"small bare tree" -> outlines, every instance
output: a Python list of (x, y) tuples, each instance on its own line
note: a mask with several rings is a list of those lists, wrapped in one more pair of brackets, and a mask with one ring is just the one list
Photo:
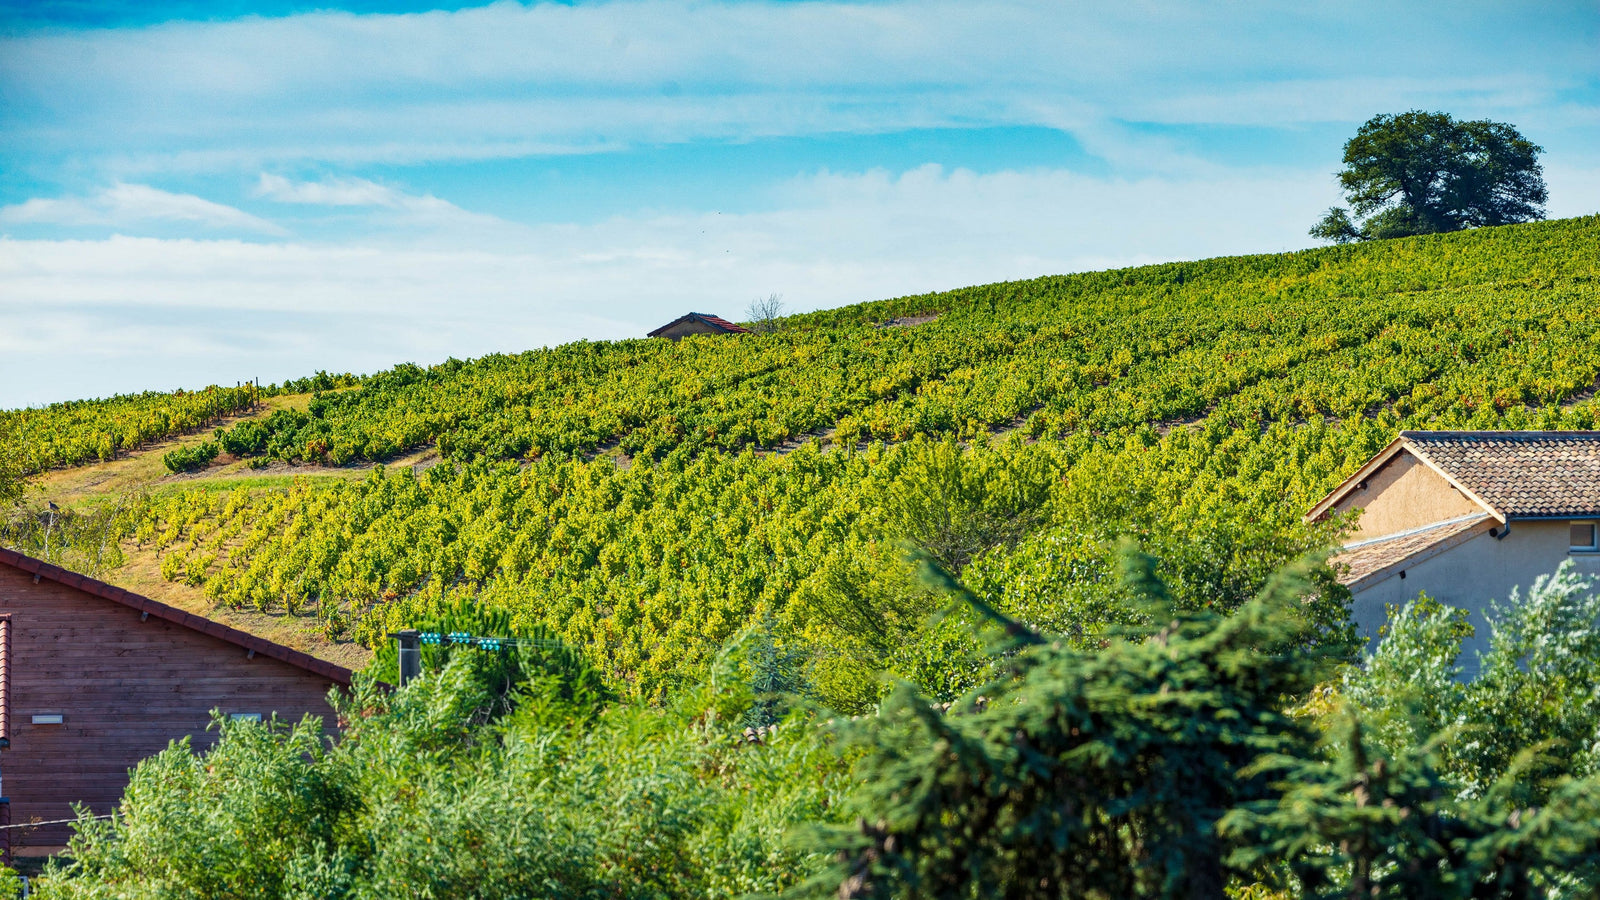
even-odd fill
[(778, 320), (784, 313), (784, 304), (780, 294), (773, 293), (764, 299), (752, 300), (746, 310), (746, 318), (752, 331), (760, 333), (768, 333), (778, 330)]

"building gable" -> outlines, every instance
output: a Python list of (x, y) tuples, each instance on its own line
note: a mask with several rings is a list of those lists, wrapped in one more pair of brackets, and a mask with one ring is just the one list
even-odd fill
[[(187, 736), (198, 750), (218, 737), (211, 727), (213, 711), (249, 718), (297, 720), (310, 713), (331, 729), (337, 726), (329, 692), (350, 684), (351, 673), (342, 667), (22, 555), (0, 549), (0, 722), (5, 729), (0, 747), (0, 770), (13, 822), (54, 822), (73, 818), (73, 804), (83, 804), (99, 815), (111, 811), (120, 799), (132, 766)], [(66, 843), (71, 828), (54, 823), (29, 832), (6, 832), (26, 843), (25, 852), (49, 851)]]
[(1361, 633), (1375, 641), (1391, 610), (1407, 605), (1421, 593), (1464, 611), (1477, 634), (1464, 643), (1460, 664), (1468, 676), (1475, 672), (1476, 654), (1486, 648), (1490, 622), (1485, 612), (1496, 602), (1508, 600), (1564, 564), (1581, 573), (1600, 573), (1600, 549), (1595, 548), (1594, 525), (1600, 518), (1600, 432), (1406, 432), (1401, 434), (1318, 503), (1306, 516), (1307, 522), (1361, 509), (1353, 535), (1329, 561), (1352, 594), (1351, 616)]
[(1357, 482), (1328, 508), (1327, 514), (1348, 513), (1355, 508), (1363, 511), (1349, 540), (1359, 541), (1413, 530), (1466, 516), (1487, 515), (1492, 511), (1467, 495), (1439, 472), (1406, 448), (1402, 448)]
[(748, 329), (714, 315), (691, 312), (649, 332), (647, 336), (663, 338), (675, 341), (692, 334), (733, 334), (750, 333)]

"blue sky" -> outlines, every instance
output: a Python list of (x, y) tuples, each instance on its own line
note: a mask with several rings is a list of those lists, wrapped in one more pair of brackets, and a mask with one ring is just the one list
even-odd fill
[(1552, 217), (1600, 212), (1600, 6), (1584, 3), (1413, 3), (730, 2), (657, 0), (435, 7), (420, 3), (0, 3), (0, 408), (124, 392), (432, 362), (578, 339), (632, 337), (690, 308), (737, 318), (752, 299), (776, 293), (795, 311), (1012, 278), (1164, 260), (1310, 247), (1306, 227), (1339, 198), (1334, 180), (1343, 141), (1370, 115), (1421, 108), (1511, 122), (1544, 148)]

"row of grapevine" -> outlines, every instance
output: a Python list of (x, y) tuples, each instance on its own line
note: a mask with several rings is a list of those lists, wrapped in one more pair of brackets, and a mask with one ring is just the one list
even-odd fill
[[(836, 706), (862, 709), (876, 699), (875, 671), (888, 669), (951, 696), (980, 674), (951, 665), (970, 644), (963, 627), (920, 629), (936, 601), (894, 570), (899, 540), (960, 547), (965, 578), (993, 604), (1049, 631), (1090, 639), (1127, 612), (1108, 576), (1108, 542), (1132, 533), (1163, 558), (1163, 573), (1185, 604), (1231, 609), (1279, 564), (1331, 536), (1298, 520), (1315, 499), (1404, 428), (1596, 428), (1599, 406), (1585, 397), (1599, 377), (1600, 217), (1277, 256), (1207, 261), (996, 285), (795, 317), (778, 334), (566, 345), (546, 351), (384, 371), (351, 390), (319, 393), (306, 412), (283, 412), (224, 431), (217, 443), (229, 453), (336, 462), (377, 459), (436, 441), (447, 462), (423, 473), (376, 471), (364, 481), (307, 477), (288, 487), (200, 481), (149, 500), (134, 540), (160, 553), (163, 575), (200, 587), (218, 603), (320, 617), (329, 633), (374, 644), (389, 630), (471, 597), (584, 647), (625, 693), (660, 698), (752, 620), (766, 620), (809, 651), (811, 683)], [(806, 442), (790, 453), (769, 452), (779, 441), (830, 428), (841, 451)], [(874, 329), (873, 321), (936, 309), (940, 319), (912, 329)], [(953, 504), (968, 532), (920, 535)], [(612, 445), (635, 457), (631, 467), (591, 455)], [(1017, 433), (990, 441), (984, 433), (1014, 423)]]
[(281, 395), (348, 388), (359, 384), (361, 379), (353, 375), (331, 375), (321, 371), (317, 375), (262, 387), (246, 383), (232, 388), (211, 386), (199, 391), (149, 392), (119, 395), (102, 399), (63, 402), (37, 408), (0, 410), (0, 437), (21, 460), (26, 473), (113, 459), (150, 443), (210, 427), (220, 420), (251, 410), (263, 399)]
[[(1552, 407), (1590, 388), (1600, 376), (1600, 321), (1590, 314), (1600, 297), (1589, 247), (1600, 237), (1600, 218), (1418, 239), (1395, 247), (1334, 248), (1279, 256), (1207, 261), (994, 285), (792, 318), (776, 335), (589, 343), (424, 368), (407, 364), (371, 377), (360, 389), (319, 396), (306, 415), (279, 418), (233, 441), (243, 452), (311, 462), (377, 461), (432, 443), (454, 461), (587, 454), (612, 445), (637, 458), (660, 459), (671, 453), (770, 447), (823, 430), (845, 445), (950, 434), (965, 439), (1023, 420), (1035, 437), (1195, 419), (1227, 404), (1235, 423), (1368, 415), (1390, 405), (1409, 418), (1459, 425), (1483, 420), (1478, 410)], [(864, 323), (905, 310), (939, 310), (940, 319), (915, 328), (870, 328)]]

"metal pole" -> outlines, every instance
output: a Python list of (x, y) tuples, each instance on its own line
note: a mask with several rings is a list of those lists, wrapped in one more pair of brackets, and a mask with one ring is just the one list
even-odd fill
[(413, 679), (421, 675), (420, 641), (418, 632), (413, 629), (406, 629), (390, 635), (396, 640), (399, 676), (399, 686), (403, 687)]

